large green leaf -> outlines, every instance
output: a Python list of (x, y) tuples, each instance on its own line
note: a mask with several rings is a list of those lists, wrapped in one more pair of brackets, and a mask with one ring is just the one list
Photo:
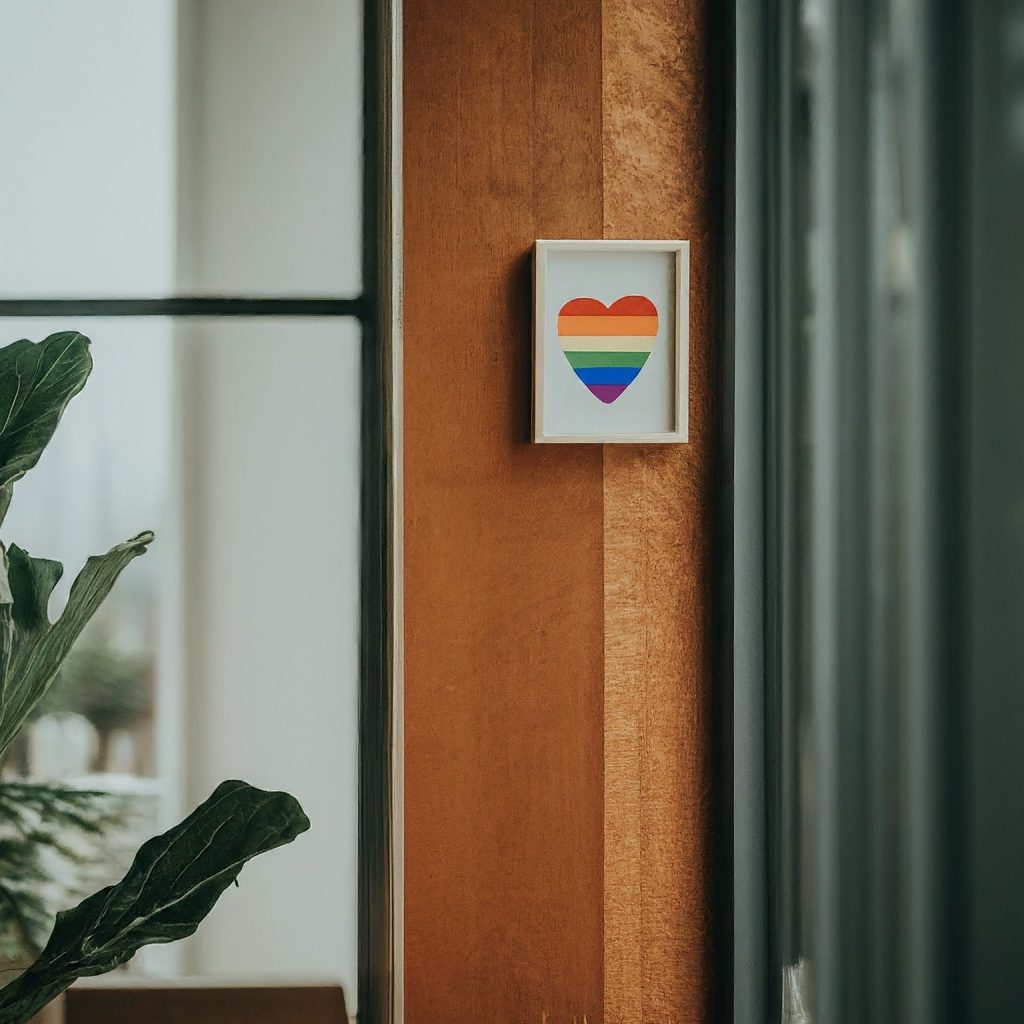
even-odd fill
[(175, 941), (192, 934), (250, 858), (288, 843), (309, 828), (309, 821), (296, 800), (288, 794), (262, 791), (238, 781), (221, 783), (210, 798), (178, 826), (144, 844), (122, 881), (87, 898), (75, 908), (61, 913), (41, 956), (25, 974), (0, 991), (0, 1020), (7, 1024), (22, 1024), (79, 978), (106, 973), (127, 961), (144, 945)]
[(13, 599), (13, 606), (3, 604), (3, 590), (0, 586), (0, 637), (4, 637), (7, 609), (11, 609), (13, 635), (6, 676), (0, 684), (0, 756), (7, 749), (53, 681), (72, 646), (111, 588), (122, 570), (136, 557), (144, 552), (153, 539), (152, 532), (144, 532), (102, 555), (90, 557), (72, 586), (66, 607), (56, 623), (51, 624), (46, 611), (49, 598), (64, 569), (59, 562), (33, 557), (16, 545), (12, 545), (6, 555), (8, 597)]
[(52, 436), (67, 404), (84, 386), (92, 367), (88, 338), (77, 332), (63, 332), (50, 336), (38, 343), (21, 340), (0, 349), (0, 522), (10, 501), (12, 484), (35, 465)]

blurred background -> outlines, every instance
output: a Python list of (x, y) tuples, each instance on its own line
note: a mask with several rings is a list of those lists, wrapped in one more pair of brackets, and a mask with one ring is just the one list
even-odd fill
[[(0, 0), (0, 136), (18, 141), (0, 169), (0, 296), (28, 315), (0, 317), (0, 343), (74, 328), (92, 337), (95, 369), (37, 468), (17, 486), (2, 538), (66, 565), (51, 611), (55, 615), (85, 558), (150, 527), (158, 536), (151, 553), (131, 566), (79, 643), (53, 693), (2, 767), (5, 778), (56, 779), (131, 796), (132, 811), (99, 868), (116, 878), (123, 850), (187, 812), (226, 777), (295, 793), (314, 823), (304, 841), (250, 865), (195, 937), (179, 946), (148, 948), (128, 969), (158, 974), (312, 976), (342, 981), (354, 1001), (356, 972), (360, 330), (358, 321), (303, 300), (355, 296), (361, 291), (361, 9), (356, 0), (88, 0)], [(222, 315), (143, 316), (146, 301), (176, 295), (237, 297)], [(112, 316), (47, 315), (49, 299), (124, 299)], [(295, 299), (288, 316), (249, 315), (267, 297)]]
[(1024, 900), (1019, 879), (1024, 850), (1024, 627), (1024, 187), (1024, 4), (1019, 0), (889, 0), (860, 4), (829, 0), (736, 3), (734, 268), (735, 272), (735, 517), (736, 571), (735, 788), (734, 939), (736, 1020), (839, 1023), (886, 1020), (923, 1023), (1024, 1020)]

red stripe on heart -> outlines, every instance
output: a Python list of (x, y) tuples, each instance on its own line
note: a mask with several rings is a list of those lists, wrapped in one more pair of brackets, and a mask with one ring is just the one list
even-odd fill
[(596, 299), (588, 297), (578, 297), (564, 304), (559, 311), (559, 316), (657, 316), (657, 310), (653, 302), (645, 296), (632, 295), (619, 298), (609, 307)]

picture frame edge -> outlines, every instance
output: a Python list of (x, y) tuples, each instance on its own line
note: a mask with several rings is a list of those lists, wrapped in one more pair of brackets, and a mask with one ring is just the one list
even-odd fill
[(544, 278), (548, 241), (539, 239), (534, 242), (533, 305), (533, 366), (531, 394), (532, 398), (532, 439), (534, 443), (543, 443), (545, 437), (544, 424), (544, 377), (543, 368), (544, 326), (543, 308), (544, 302)]
[[(537, 444), (689, 444), (689, 307), (690, 239), (637, 240), (633, 239), (538, 239), (533, 243), (533, 343), (531, 441)], [(674, 255), (676, 271), (674, 343), (675, 347), (674, 402), (674, 430), (661, 434), (611, 435), (547, 435), (544, 429), (544, 382), (543, 359), (546, 338), (543, 312), (545, 295), (544, 280), (548, 253), (553, 250), (570, 251), (592, 251), (596, 249), (611, 251), (640, 251), (669, 253)]]

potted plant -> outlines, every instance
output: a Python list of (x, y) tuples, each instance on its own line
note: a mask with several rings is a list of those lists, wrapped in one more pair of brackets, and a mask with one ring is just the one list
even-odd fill
[[(28, 782), (0, 784), (0, 826), (18, 826), (18, 816), (29, 816), (36, 826), (19, 830), (25, 841), (16, 857), (9, 844), (6, 861), (0, 830), (0, 884), (0, 902), (7, 901), (8, 915), (21, 929), (21, 948), (9, 946), (20, 937), (7, 935), (5, 974), (0, 974), (0, 1022), (24, 1024), (54, 1001), (78, 978), (106, 973), (127, 962), (143, 945), (170, 942), (191, 935), (250, 858), (292, 841), (310, 825), (297, 800), (285, 793), (261, 791), (243, 782), (229, 780), (177, 826), (143, 844), (122, 880), (57, 913), (45, 941), (39, 938), (51, 924), (43, 901), (25, 898), (43, 884), (41, 859), (33, 859), (33, 847), (64, 826), (101, 832), (113, 824), (110, 795)], [(89, 558), (74, 582), (64, 612), (52, 623), (47, 612), (48, 599), (64, 568), (58, 562), (33, 556), (13, 543), (0, 546), (0, 758), (5, 754), (51, 688), (75, 642), (123, 570), (152, 544), (154, 534), (145, 531), (102, 554)], [(37, 463), (70, 400), (84, 387), (92, 366), (88, 339), (77, 332), (63, 332), (36, 343), (25, 340), (0, 348), (0, 527), (12, 499), (14, 484)], [(34, 906), (34, 917), (23, 910)]]

